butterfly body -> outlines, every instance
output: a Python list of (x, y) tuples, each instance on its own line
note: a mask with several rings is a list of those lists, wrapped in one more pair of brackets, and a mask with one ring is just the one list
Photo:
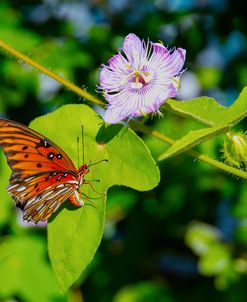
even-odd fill
[(39, 133), (19, 123), (4, 119), (0, 119), (0, 145), (3, 149), (12, 172), (7, 189), (15, 201), (17, 206), (23, 210), (24, 214), (23, 219), (34, 222), (47, 220), (67, 198), (74, 206), (81, 206), (84, 204), (81, 198), (80, 188), (84, 181), (84, 175), (89, 172), (87, 165), (83, 165), (77, 169), (67, 154), (53, 142)]

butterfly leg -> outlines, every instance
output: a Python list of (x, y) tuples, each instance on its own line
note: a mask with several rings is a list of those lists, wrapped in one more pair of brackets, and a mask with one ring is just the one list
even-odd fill
[[(104, 197), (104, 194), (100, 193), (101, 192), (96, 191), (92, 184), (92, 181), (84, 181), (83, 184), (88, 184), (93, 191), (102, 197)], [(99, 180), (95, 180), (93, 181), (97, 181)]]
[(95, 208), (97, 208), (97, 207), (91, 199), (96, 199), (91, 197), (90, 197), (80, 191), (80, 196), (82, 197), (83, 195), (84, 203), (85, 205), (89, 205)]

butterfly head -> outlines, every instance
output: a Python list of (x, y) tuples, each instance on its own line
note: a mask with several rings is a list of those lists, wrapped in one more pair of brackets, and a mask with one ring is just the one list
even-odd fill
[(84, 164), (78, 169), (78, 172), (81, 177), (82, 176), (89, 173), (89, 169), (88, 165)]

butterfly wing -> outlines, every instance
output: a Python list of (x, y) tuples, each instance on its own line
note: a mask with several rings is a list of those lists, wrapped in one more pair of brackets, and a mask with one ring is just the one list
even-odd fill
[(44, 221), (48, 219), (52, 213), (54, 213), (64, 201), (74, 194), (75, 187), (78, 187), (78, 182), (75, 178), (74, 175), (67, 172), (47, 172), (45, 173), (35, 174), (35, 175), (25, 178), (21, 180), (17, 180), (10, 183), (7, 189), (12, 196), (15, 201), (17, 206), (23, 210), (24, 214), (24, 220), (31, 221), (35, 223), (39, 221)]
[(0, 145), (3, 149), (9, 165), (12, 170), (12, 174), (10, 178), (10, 183), (7, 189), (10, 193), (18, 206), (24, 211), (24, 219), (35, 222), (47, 220), (67, 198), (73, 195), (75, 189), (79, 187), (78, 173), (73, 163), (65, 152), (54, 143), (47, 138), (33, 130), (19, 123), (4, 119), (0, 119)]
[(64, 151), (54, 143), (44, 136), (33, 130), (23, 125), (16, 122), (4, 119), (0, 119), (0, 145), (3, 149), (7, 158), (9, 166), (11, 167), (12, 171), (11, 179), (22, 178), (44, 171), (73, 171), (76, 175), (77, 171), (73, 163)]

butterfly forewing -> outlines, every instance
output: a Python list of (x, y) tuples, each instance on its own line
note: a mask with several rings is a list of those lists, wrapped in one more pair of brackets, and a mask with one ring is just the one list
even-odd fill
[(35, 131), (30, 129), (25, 126), (15, 122), (3, 119), (0, 119), (0, 145), (4, 150), (7, 157), (8, 163), (13, 172), (12, 179), (14, 176), (23, 177), (42, 171), (57, 170), (65, 170), (72, 171), (76, 173), (76, 169), (73, 163), (65, 152), (54, 143), (45, 137)]

